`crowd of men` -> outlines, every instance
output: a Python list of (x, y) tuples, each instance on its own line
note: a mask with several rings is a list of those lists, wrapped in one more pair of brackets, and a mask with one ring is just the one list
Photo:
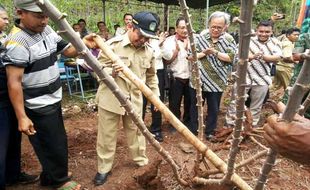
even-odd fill
[[(61, 109), (62, 90), (57, 63), (57, 54), (62, 54), (67, 57), (74, 57), (78, 55), (74, 47), (59, 36), (48, 24), (48, 16), (31, 0), (14, 0), (17, 18), (9, 34), (5, 36), (4, 31), (10, 20), (4, 7), (0, 6), (0, 42), (1, 47), (0, 70), (0, 190), (5, 189), (6, 185), (25, 183), (33, 183), (40, 180), (40, 185), (53, 187), (62, 190), (78, 190), (82, 186), (71, 179), (71, 175), (68, 171), (68, 149)], [(160, 20), (158, 15), (144, 10), (133, 15), (126, 13), (124, 17), (124, 27), (116, 27), (114, 37), (108, 31), (104, 21), (97, 22), (98, 33), (130, 69), (163, 101), (165, 96), (165, 88), (169, 85), (169, 108), (175, 116), (181, 120), (195, 136), (198, 132), (196, 91), (193, 82), (191, 52), (185, 18), (179, 16), (174, 27), (170, 27), (168, 32), (159, 33)], [(304, 53), (309, 47), (309, 28), (298, 38), (300, 30), (296, 28), (290, 28), (280, 42), (273, 34), (273, 23), (267, 20), (258, 23), (255, 36), (251, 38), (249, 52), (249, 62), (246, 79), (246, 89), (251, 101), (249, 109), (253, 117), (253, 126), (257, 127), (264, 101), (272, 84), (277, 88), (287, 88), (292, 77), (294, 67), (300, 66), (305, 58)], [(227, 86), (228, 75), (238, 60), (237, 44), (232, 36), (228, 33), (230, 18), (227, 13), (216, 11), (209, 16), (207, 28), (200, 34), (195, 34), (195, 40), (202, 85), (202, 97), (207, 105), (208, 114), (205, 119), (206, 128), (204, 132), (206, 139), (211, 142), (217, 141), (215, 135), (222, 96)], [(98, 115), (98, 130), (97, 143), (98, 169), (93, 181), (96, 186), (103, 185), (111, 173), (115, 154), (118, 125), (122, 121), (132, 159), (140, 167), (148, 164), (145, 138), (109, 89), (102, 81), (97, 91)], [(309, 152), (310, 120), (297, 116), (296, 121), (289, 123), (278, 121), (276, 116), (269, 118), (265, 128), (266, 132), (265, 137), (272, 147), (284, 155), (296, 161), (309, 164), (310, 156)], [(111, 75), (123, 93), (127, 95), (136, 113), (144, 117), (146, 102), (140, 90), (127, 79), (122, 73), (123, 68), (110, 60), (103, 54), (99, 54), (98, 59), (107, 73)], [(21, 133), (27, 134), (42, 167), (41, 175), (30, 175), (21, 171)], [(86, 21), (81, 19), (71, 27), (79, 34), (88, 48), (93, 49), (98, 48), (86, 27)], [(162, 116), (152, 104), (152, 122), (150, 130), (158, 142), (165, 141), (162, 132)], [(235, 102), (233, 98), (227, 112), (226, 123), (227, 127), (234, 127)], [(164, 78), (168, 67), (170, 71), (169, 81)], [(277, 65), (275, 77), (272, 77), (273, 65)], [(171, 125), (169, 130), (173, 133), (175, 129)]]

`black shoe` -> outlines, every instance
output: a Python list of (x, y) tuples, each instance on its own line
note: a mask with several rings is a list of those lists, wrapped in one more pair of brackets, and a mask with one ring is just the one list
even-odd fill
[(169, 132), (173, 134), (176, 133), (176, 130), (170, 123), (168, 127)]
[(94, 179), (94, 182), (95, 186), (103, 185), (106, 181), (108, 176), (108, 174), (109, 176), (111, 172), (107, 172), (109, 173), (102, 173), (104, 174), (97, 173)]
[(206, 135), (206, 140), (214, 143), (217, 142), (217, 139), (214, 135), (210, 134), (208, 135)]
[(160, 132), (156, 132), (154, 135), (156, 136), (154, 138), (159, 142), (163, 142), (164, 138), (163, 140), (162, 133)]
[(40, 176), (38, 175), (30, 175), (24, 172), (21, 172), (17, 179), (15, 181), (11, 181), (6, 184), (7, 185), (9, 186), (17, 184), (29, 184), (37, 182), (40, 178)]

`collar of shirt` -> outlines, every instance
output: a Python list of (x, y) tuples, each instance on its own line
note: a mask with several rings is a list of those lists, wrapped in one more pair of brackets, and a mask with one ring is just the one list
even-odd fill
[(0, 44), (4, 44), (5, 40), (7, 36), (4, 32), (0, 32)]
[[(128, 45), (132, 45), (130, 40), (129, 37), (129, 32), (126, 32), (126, 33), (121, 36), (123, 36), (122, 45), (124, 47)], [(145, 43), (143, 46), (142, 44), (142, 47), (136, 49), (140, 49), (145, 47)]]
[(226, 33), (223, 33), (219, 36), (217, 41), (213, 43), (213, 42), (209, 32), (208, 31), (205, 35), (206, 39), (211, 42), (212, 42), (212, 44), (216, 44), (216, 43), (221, 41), (224, 40), (224, 34)]
[(254, 37), (255, 41), (256, 41), (262, 44), (267, 44), (270, 40), (271, 42), (271, 38), (273, 37), (269, 37), (266, 41), (263, 42), (258, 39), (258, 36), (256, 36)]
[(130, 40), (129, 39), (129, 33), (127, 32), (124, 34), (123, 35), (122, 46), (124, 47), (131, 44)]
[(24, 31), (30, 35), (35, 35), (38, 34), (28, 29), (21, 26), (20, 23), (20, 19), (16, 19), (14, 23), (15, 27), (19, 28)]
[(185, 39), (187, 39), (180, 36), (181, 35), (176, 34), (175, 36), (176, 40), (178, 40), (184, 42)]

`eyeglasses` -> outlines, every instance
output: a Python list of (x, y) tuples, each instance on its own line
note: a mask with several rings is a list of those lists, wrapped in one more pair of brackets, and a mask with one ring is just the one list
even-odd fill
[(218, 30), (219, 31), (223, 30), (223, 27), (215, 26), (214, 26), (209, 27), (213, 30)]

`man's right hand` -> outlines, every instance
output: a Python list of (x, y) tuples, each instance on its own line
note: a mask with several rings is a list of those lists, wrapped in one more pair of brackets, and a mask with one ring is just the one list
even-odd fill
[(123, 71), (124, 69), (122, 65), (121, 67), (121, 65), (117, 63), (113, 63), (112, 66), (112, 77), (114, 78), (118, 77), (118, 73)]
[(36, 132), (34, 128), (33, 122), (27, 117), (23, 118), (18, 121), (18, 127), (19, 131), (29, 136), (30, 135), (34, 135)]
[(279, 120), (279, 122), (277, 116), (273, 115), (267, 119), (267, 123), (264, 127), (265, 132), (264, 136), (267, 141), (271, 147), (282, 155), (295, 161), (301, 163), (306, 164), (310, 164), (310, 120), (303, 118), (299, 118), (289, 123)]

